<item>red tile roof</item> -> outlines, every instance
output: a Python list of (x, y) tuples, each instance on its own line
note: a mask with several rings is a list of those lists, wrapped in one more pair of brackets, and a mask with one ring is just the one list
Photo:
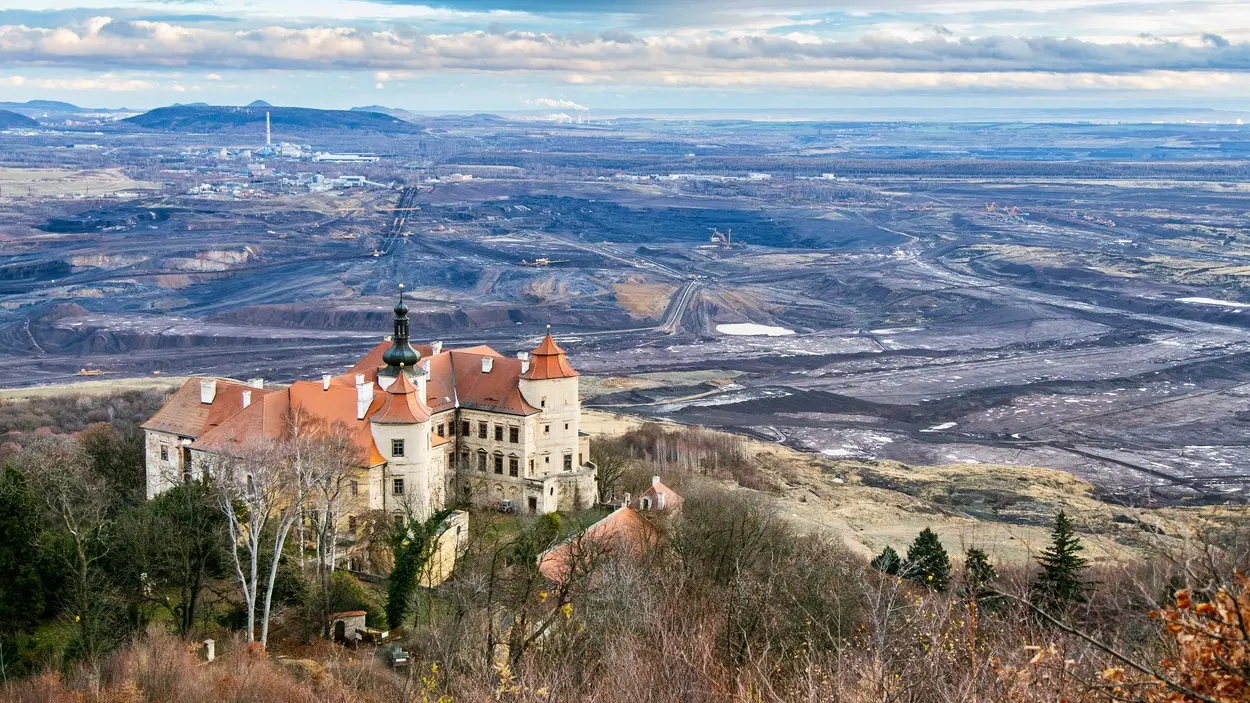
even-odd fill
[(428, 420), (431, 415), (417, 395), (418, 388), (409, 379), (406, 373), (399, 373), (396, 379), (385, 392), (384, 402), (378, 410), (369, 416), (369, 421), (380, 424), (414, 424)]
[(562, 584), (575, 570), (588, 568), (593, 562), (606, 556), (639, 555), (656, 543), (656, 532), (633, 508), (621, 507), (573, 538), (542, 553), (538, 558), (538, 569), (549, 581)]
[[(455, 397), (461, 407), (515, 415), (527, 415), (537, 413), (538, 409), (526, 402), (520, 392), (518, 380), (521, 376), (521, 360), (500, 356), (492, 350), (488, 353), (463, 350), (449, 351), (451, 378), (445, 385), (449, 386), (454, 382)], [(482, 360), (485, 356), (491, 358), (491, 370), (487, 372), (482, 371)]]
[[(352, 438), (364, 457), (367, 466), (374, 466), (386, 462), (375, 446), (368, 420), (356, 420), (356, 389), (333, 385), (324, 391), (318, 382), (298, 381), (285, 390), (267, 395), (260, 401), (239, 412), (192, 444), (192, 448), (211, 452), (229, 454), (242, 450), (250, 443), (262, 440), (282, 440), (290, 436), (289, 419), (292, 408), (302, 410), (331, 426), (340, 425)], [(366, 414), (366, 419), (384, 403), (383, 394), (376, 394)]]
[[(661, 509), (675, 511), (679, 509), (684, 501), (683, 497), (675, 491), (660, 481), (654, 480), (652, 484), (644, 492), (639, 495), (639, 502), (643, 498), (650, 498), (652, 509), (658, 510)], [(665, 494), (664, 503), (662, 507), (659, 502), (659, 494)]]
[(569, 364), (564, 350), (556, 344), (549, 331), (540, 344), (531, 353), (531, 361), (528, 371), (521, 377), (531, 380), (539, 380), (574, 377), (579, 375)]
[(140, 427), (146, 429), (179, 435), (184, 437), (197, 438), (223, 422), (243, 409), (242, 398), (244, 391), (251, 391), (253, 404), (265, 395), (275, 392), (274, 389), (257, 389), (240, 382), (224, 379), (216, 379), (216, 392), (212, 404), (201, 403), (201, 378), (192, 378), (185, 382), (156, 414)]

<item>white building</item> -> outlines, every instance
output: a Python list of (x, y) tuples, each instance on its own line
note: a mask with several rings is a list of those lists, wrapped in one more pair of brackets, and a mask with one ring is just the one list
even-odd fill
[(444, 506), (465, 502), (489, 506), (508, 499), (519, 511), (541, 513), (590, 507), (596, 499), (596, 469), (589, 461), (589, 438), (580, 432), (578, 376), (549, 332), (531, 353), (508, 359), (486, 345), (450, 350), (438, 343), (414, 347), (409, 343), (409, 321), (402, 295), (395, 309), (394, 333), (341, 376), (326, 375), (319, 381), (297, 381), (281, 390), (224, 379), (198, 378), (188, 381), (143, 427), (146, 435), (147, 495), (151, 497), (180, 482), (189, 481), (210, 471), (212, 456), (242, 452), (248, 444), (263, 439), (282, 440), (289, 431), (286, 419), (295, 409), (347, 430), (364, 458), (351, 485), (352, 506), (348, 522), (370, 510), (424, 518)]

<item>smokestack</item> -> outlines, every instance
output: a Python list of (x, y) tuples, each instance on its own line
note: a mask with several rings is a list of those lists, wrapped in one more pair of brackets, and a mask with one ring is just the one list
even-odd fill
[(322, 377), (322, 383), (323, 391), (328, 391), (331, 382), (332, 376), (329, 374), (324, 374)]
[(200, 379), (200, 399), (202, 404), (210, 404), (214, 402), (217, 383), (217, 379)]
[(266, 113), (266, 147), (271, 146), (271, 137), (270, 114), (268, 110)]

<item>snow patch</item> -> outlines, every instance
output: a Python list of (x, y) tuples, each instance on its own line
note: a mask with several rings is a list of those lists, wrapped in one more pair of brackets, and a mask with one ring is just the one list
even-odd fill
[(1240, 309), (1246, 307), (1246, 304), (1230, 301), (1221, 300), (1202, 297), (1184, 297), (1175, 299), (1178, 302), (1182, 302), (1196, 304), (1211, 305), (1229, 307)]

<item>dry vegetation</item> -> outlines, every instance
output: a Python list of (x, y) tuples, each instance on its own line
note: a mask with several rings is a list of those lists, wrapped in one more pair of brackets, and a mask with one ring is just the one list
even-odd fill
[(668, 283), (652, 283), (637, 277), (630, 277), (612, 286), (617, 304), (633, 316), (643, 318), (656, 318), (663, 314), (671, 297), (678, 287)]
[[(1250, 592), (1236, 569), (1250, 567), (1250, 525), (1227, 512), (1223, 521), (1170, 526), (1167, 536), (1141, 526), (1163, 524), (1144, 514), (1141, 524), (1115, 522), (1116, 509), (1096, 502), (1087, 485), (1061, 472), (997, 467), (921, 467), (828, 460), (719, 432), (588, 412), (583, 427), (600, 435), (593, 449), (610, 495), (637, 494), (658, 473), (687, 499), (678, 515), (644, 514), (655, 536), (651, 548), (639, 551), (573, 541), (577, 564), (556, 584), (537, 570), (537, 555), (603, 514), (523, 517), (474, 512), (470, 539), (451, 579), (433, 589), (420, 590), (390, 630), (412, 653), (411, 669), (395, 671), (368, 645), (356, 652), (318, 640), (320, 612), (296, 569), (286, 571), (294, 586), (275, 622), (268, 652), (232, 633), (230, 617), (208, 617), (179, 640), (158, 619), (132, 633), (127, 644), (92, 656), (51, 660), (42, 672), (0, 684), (0, 698), (35, 703), (70, 701), (458, 701), (747, 702), (816, 701), (937, 703), (1019, 701), (1226, 703), (1245, 700), (1250, 673)], [(1081, 598), (1039, 611), (1031, 595), (1039, 567), (993, 538), (994, 530), (1028, 530), (1040, 551), (1053, 510), (1076, 510), (1093, 564), (1080, 572)], [(888, 543), (903, 551), (921, 527), (933, 527), (952, 551), (950, 586), (934, 588), (871, 567), (866, 553)], [(961, 569), (963, 546), (990, 552), (986, 571)], [(221, 642), (218, 661), (201, 663), (194, 644), (209, 634)], [(1129, 546), (1099, 531), (1121, 527), (1149, 537)], [(226, 576), (210, 589), (236, 601)], [(62, 401), (51, 399), (47, 417), (58, 418)]]

